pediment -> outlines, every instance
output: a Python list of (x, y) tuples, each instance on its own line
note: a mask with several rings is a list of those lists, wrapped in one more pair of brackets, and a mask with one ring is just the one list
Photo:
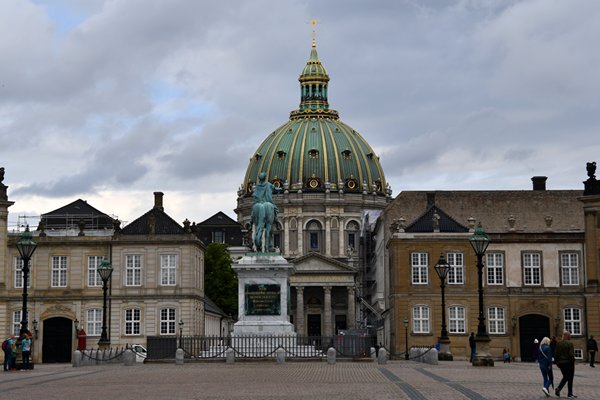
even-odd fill
[(308, 274), (306, 273), (315, 274), (356, 274), (357, 270), (349, 265), (332, 258), (327, 257), (317, 253), (310, 253), (291, 261), (294, 265), (297, 274)]

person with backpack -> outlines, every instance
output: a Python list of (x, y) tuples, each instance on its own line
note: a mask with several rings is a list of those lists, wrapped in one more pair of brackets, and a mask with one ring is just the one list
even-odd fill
[(14, 368), (15, 362), (16, 361), (13, 357), (13, 348), (15, 344), (14, 337), (8, 337), (2, 344), (2, 349), (4, 352), (4, 371), (9, 371)]

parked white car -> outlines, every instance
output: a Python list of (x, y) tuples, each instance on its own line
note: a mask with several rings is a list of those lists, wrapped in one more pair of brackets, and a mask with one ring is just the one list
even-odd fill
[(136, 356), (136, 362), (141, 362), (143, 363), (147, 356), (147, 349), (142, 345), (138, 344), (134, 344), (133, 346), (132, 344), (132, 349), (134, 352)]

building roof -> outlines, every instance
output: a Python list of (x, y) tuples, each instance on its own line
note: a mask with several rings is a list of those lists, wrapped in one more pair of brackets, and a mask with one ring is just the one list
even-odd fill
[(469, 228), (460, 224), (441, 209), (434, 205), (431, 205), (424, 213), (405, 228), (405, 232), (434, 232), (436, 229), (441, 232), (468, 232)]
[(120, 232), (123, 235), (138, 235), (145, 234), (176, 235), (185, 233), (184, 228), (175, 221), (160, 208), (154, 207), (143, 215), (138, 218), (124, 227)]
[(238, 222), (234, 220), (221, 211), (220, 211), (215, 214), (207, 219), (197, 224), (197, 226), (203, 226), (201, 227), (212, 226), (210, 227), (219, 226), (229, 226), (233, 225), (242, 227)]
[(228, 315), (213, 302), (210, 298), (206, 297), (204, 298), (205, 312), (211, 313), (223, 316), (223, 317), (227, 317)]
[(50, 212), (41, 215), (40, 224), (37, 230), (46, 229), (62, 229), (77, 228), (80, 221), (84, 220), (86, 229), (112, 229), (114, 221), (111, 217), (88, 204), (86, 200), (78, 199), (71, 203)]
[(346, 192), (373, 193), (384, 196), (390, 193), (379, 159), (372, 148), (358, 132), (339, 120), (337, 111), (329, 109), (328, 98), (328, 85), (329, 77), (318, 56), (314, 39), (309, 59), (299, 78), (301, 89), (301, 100), (299, 109), (291, 112), (289, 120), (269, 134), (250, 159), (246, 174), (239, 195), (251, 195), (252, 187), (258, 180), (259, 173), (266, 172), (268, 180), (277, 187), (289, 188), (289, 190), (315, 191), (338, 190), (342, 189)]
[(406, 226), (410, 226), (424, 215), (424, 211), (433, 206), (445, 213), (460, 225), (471, 227), (477, 222), (481, 222), (486, 233), (500, 233), (509, 231), (524, 232), (546, 232), (550, 231), (561, 232), (584, 231), (584, 217), (582, 204), (578, 199), (582, 194), (581, 190), (527, 190), (494, 191), (403, 191), (389, 204), (384, 213), (387, 226), (402, 219)]

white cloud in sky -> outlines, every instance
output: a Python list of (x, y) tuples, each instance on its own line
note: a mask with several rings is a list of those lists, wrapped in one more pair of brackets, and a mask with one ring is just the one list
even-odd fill
[(0, 5), (0, 165), (5, 167), (11, 207), (10, 223), (16, 223), (17, 214), (41, 215), (81, 197), (100, 210), (132, 221), (152, 206), (152, 191), (164, 191), (166, 211), (176, 220), (202, 221), (221, 209), (232, 217), (238, 188), (243, 179), (248, 160), (263, 139), (286, 120), (299, 103), (298, 76), (310, 54), (310, 18), (318, 18), (318, 52), (330, 76), (330, 104), (348, 124), (361, 133), (377, 151), (394, 192), (413, 189), (529, 189), (531, 175), (548, 175), (548, 188), (582, 188), (586, 161), (599, 160), (600, 144), (596, 138), (600, 120), (600, 56), (596, 48), (600, 30), (600, 3), (592, 0), (457, 1), (361, 1), (273, 0), (210, 2), (143, 0), (4, 0)]

